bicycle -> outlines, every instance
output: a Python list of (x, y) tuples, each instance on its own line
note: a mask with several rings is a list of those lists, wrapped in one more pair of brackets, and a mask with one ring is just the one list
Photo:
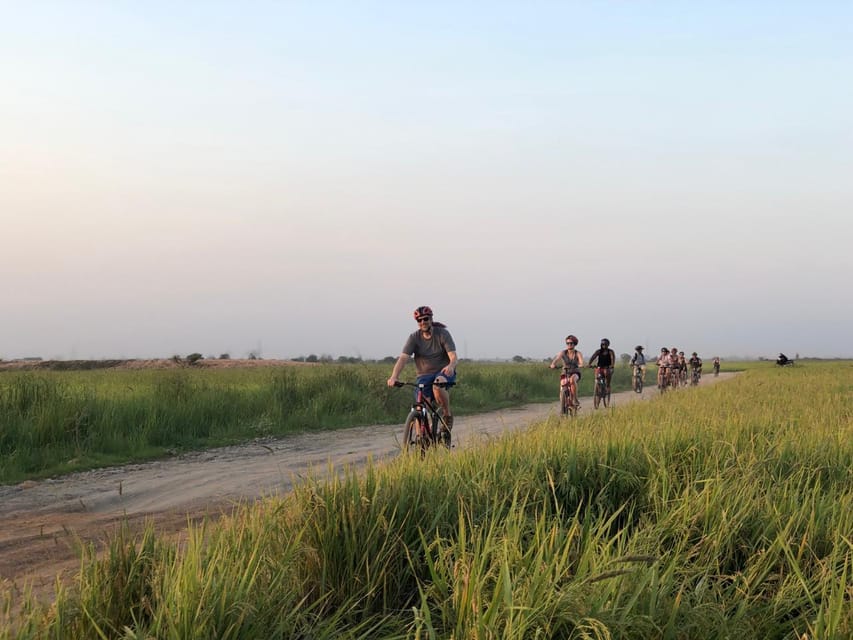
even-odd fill
[(671, 367), (670, 372), (669, 381), (670, 385), (673, 389), (677, 389), (681, 383), (682, 372), (680, 367)]
[(669, 366), (658, 365), (657, 386), (661, 394), (665, 393), (669, 385)]
[(402, 446), (405, 452), (418, 448), (422, 455), (432, 446), (441, 444), (448, 448), (451, 448), (451, 430), (435, 401), (427, 396), (425, 390), (429, 386), (436, 386), (442, 388), (453, 386), (447, 383), (434, 382), (431, 384), (396, 381), (395, 387), (411, 386), (417, 390), (413, 404), (405, 421)]
[(640, 394), (642, 393), (644, 384), (643, 379), (643, 373), (640, 366), (634, 365), (633, 368), (632, 384), (632, 388), (636, 393)]
[(720, 370), (720, 365), (717, 361), (713, 365), (714, 375), (716, 378), (719, 374)]
[(594, 408), (598, 409), (601, 403), (605, 408), (609, 406), (610, 400), (610, 394), (607, 387), (607, 368), (603, 367), (596, 367), (595, 370), (594, 397)]
[(699, 384), (701, 376), (701, 369), (697, 368), (692, 369), (691, 381), (691, 385), (696, 386)]
[(560, 392), (559, 396), (560, 402), (560, 416), (566, 416), (575, 417), (580, 406), (576, 394), (576, 390), (573, 391), (570, 378), (576, 371), (563, 366), (560, 378)]

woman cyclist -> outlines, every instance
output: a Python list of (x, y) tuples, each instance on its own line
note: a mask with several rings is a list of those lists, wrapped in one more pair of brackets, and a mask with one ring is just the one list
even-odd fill
[(575, 348), (578, 342), (577, 337), (571, 334), (565, 338), (566, 345), (566, 349), (562, 350), (557, 354), (549, 365), (551, 369), (556, 369), (558, 362), (565, 369), (568, 377), (571, 395), (575, 403), (575, 408), (580, 408), (577, 392), (577, 385), (581, 376), (581, 369), (583, 366), (583, 354)]
[(667, 375), (672, 364), (669, 349), (665, 347), (663, 347), (656, 363), (658, 367), (657, 380), (657, 384), (659, 388), (664, 386), (668, 381)]
[(616, 358), (615, 351), (610, 348), (610, 342), (608, 338), (603, 338), (600, 343), (600, 348), (593, 353), (589, 361), (589, 367), (597, 367), (605, 369), (605, 375), (607, 387), (607, 394), (611, 394), (611, 384)]

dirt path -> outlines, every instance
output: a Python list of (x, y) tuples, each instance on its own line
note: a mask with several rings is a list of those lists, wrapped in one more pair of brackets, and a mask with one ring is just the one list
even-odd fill
[[(99, 545), (116, 525), (125, 520), (135, 530), (150, 520), (162, 534), (177, 533), (186, 529), (188, 521), (215, 518), (229, 512), (236, 502), (251, 500), (276, 492), (286, 492), (313, 468), (323, 471), (330, 465), (361, 464), (369, 457), (380, 460), (397, 454), (401, 427), (382, 425), (306, 434), (195, 453), (148, 463), (101, 469), (40, 481), (0, 487), (0, 585), (20, 589), (28, 581), (37, 593), (51, 590), (57, 575), (79, 569), (78, 541)], [(556, 402), (456, 418), (453, 441), (460, 448), (481, 437), (521, 428), (556, 413)], [(641, 396), (629, 391), (613, 395), (615, 406), (656, 396), (656, 389), (649, 388)], [(735, 373), (722, 373), (718, 378), (702, 377), (703, 385), (730, 378)], [(592, 411), (592, 398), (584, 398), (580, 418)]]

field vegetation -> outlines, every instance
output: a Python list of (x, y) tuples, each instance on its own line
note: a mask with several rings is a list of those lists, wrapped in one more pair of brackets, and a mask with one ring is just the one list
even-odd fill
[(106, 559), (84, 561), (77, 586), (60, 589), (51, 608), (25, 607), (16, 629), (19, 638), (309, 638), (526, 639), (538, 638), (838, 640), (853, 638), (853, 369), (849, 362), (788, 368), (755, 367), (727, 383), (672, 392), (664, 398), (570, 421), (555, 419), (462, 451), (405, 456), (386, 464), (306, 483), (290, 495), (252, 505), (217, 526), (191, 527), (187, 542), (178, 545), (147, 532), (140, 540), (117, 536)]
[[(384, 364), (330, 365), (264, 368), (6, 372), (0, 373), (0, 485), (94, 467), (142, 460), (260, 438), (282, 436), (302, 431), (332, 429), (357, 425), (402, 423), (412, 396), (410, 390), (388, 389), (385, 383), (392, 367)], [(453, 407), (457, 415), (552, 400), (556, 403), (559, 373), (541, 363), (463, 364), (460, 368), (458, 385), (453, 391)], [(613, 380), (614, 390), (629, 388), (629, 370), (619, 366)], [(582, 381), (581, 393), (590, 393), (593, 375), (587, 374)], [(414, 369), (403, 371), (413, 378)]]

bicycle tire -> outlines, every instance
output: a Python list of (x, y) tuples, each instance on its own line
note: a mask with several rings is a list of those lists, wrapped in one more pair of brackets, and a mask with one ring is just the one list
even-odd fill
[(417, 446), (417, 431), (415, 427), (419, 419), (418, 412), (411, 410), (404, 423), (404, 427), (402, 445), (403, 451), (411, 451)]
[(638, 376), (636, 379), (635, 384), (635, 392), (639, 394), (643, 393), (643, 382), (642, 377)]
[(570, 394), (566, 388), (561, 388), (560, 393), (560, 412), (561, 416), (566, 416), (569, 412), (569, 406)]

